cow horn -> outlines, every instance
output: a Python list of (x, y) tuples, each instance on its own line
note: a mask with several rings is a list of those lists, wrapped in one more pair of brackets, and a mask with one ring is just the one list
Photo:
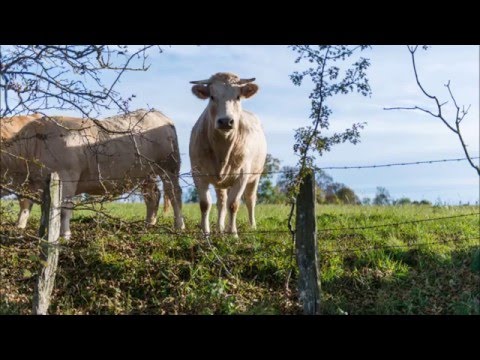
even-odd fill
[(199, 84), (206, 85), (210, 84), (210, 79), (206, 79), (208, 80), (192, 81), (190, 81), (190, 83), (195, 84)]
[(238, 82), (239, 85), (241, 85), (249, 83), (255, 81), (256, 78), (252, 78), (248, 79), (240, 79)]

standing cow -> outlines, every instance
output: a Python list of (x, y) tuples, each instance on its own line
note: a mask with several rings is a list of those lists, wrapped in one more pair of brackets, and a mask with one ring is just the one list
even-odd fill
[(207, 106), (192, 129), (189, 151), (193, 178), (199, 195), (202, 217), (201, 224), (203, 232), (208, 235), (210, 231), (209, 220), (209, 214), (211, 206), (211, 199), (208, 188), (211, 183), (215, 188), (217, 197), (218, 219), (218, 230), (223, 233), (227, 207), (229, 214), (229, 221), (226, 231), (237, 237), (236, 217), (239, 207), (241, 198), (243, 193), (249, 215), (250, 224), (252, 228), (256, 227), (254, 211), (258, 185), (266, 158), (267, 148), (265, 136), (259, 120), (254, 114), (242, 109), (241, 99), (253, 97), (258, 90), (258, 86), (252, 82), (256, 79), (240, 79), (237, 75), (230, 73), (217, 73), (207, 80), (193, 81), (192, 93), (201, 99), (209, 99)]
[[(10, 117), (2, 118), (0, 120), (0, 152), (2, 147), (2, 143), (7, 141), (14, 137), (25, 125), (34, 120), (41, 118), (43, 115), (36, 113), (31, 115), (22, 115)], [(17, 224), (17, 228), (25, 228), (33, 203), (31, 200), (25, 198), (19, 197), (19, 207), (20, 209)], [(1, 184), (2, 182), (2, 178), (0, 178), (0, 197), (5, 195), (9, 195), (10, 193), (2, 188)]]
[(155, 225), (160, 195), (155, 179), (157, 175), (163, 180), (165, 192), (172, 201), (176, 228), (181, 230), (184, 226), (181, 210), (181, 190), (179, 182), (180, 159), (177, 136), (173, 122), (159, 111), (138, 110), (128, 114), (111, 117), (102, 121), (65, 117), (46, 117), (32, 121), (23, 127), (15, 137), (4, 143), (7, 150), (1, 153), (2, 174), (15, 185), (26, 184), (31, 191), (40, 191), (43, 187), (46, 176), (53, 171), (58, 172), (63, 187), (62, 198), (64, 202), (61, 213), (61, 237), (70, 238), (70, 220), (72, 213), (71, 197), (83, 193), (94, 195), (119, 194), (129, 191), (141, 183), (147, 210), (146, 224)]
[(10, 117), (2, 118), (0, 120), (0, 137), (2, 141), (8, 140), (14, 136), (17, 132), (21, 130), (22, 127), (31, 121), (37, 119), (41, 118), (43, 115), (37, 113), (30, 115), (22, 115)]

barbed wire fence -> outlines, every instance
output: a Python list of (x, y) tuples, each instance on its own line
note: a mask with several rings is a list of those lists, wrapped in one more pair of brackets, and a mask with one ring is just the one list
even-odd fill
[[(101, 217), (119, 225), (117, 232), (124, 228), (134, 229), (138, 235), (152, 231), (144, 227), (144, 220), (130, 221), (110, 215), (103, 207), (104, 202), (127, 199), (139, 188), (138, 184), (128, 193), (120, 196), (94, 197), (77, 201), (72, 210), (88, 210), (96, 212)], [(445, 220), (480, 216), (480, 211), (447, 216), (443, 216), (377, 224), (364, 226), (327, 228), (315, 229), (315, 236), (321, 236), (326, 233), (335, 233), (343, 235), (359, 235), (361, 230), (398, 227), (414, 224), (421, 224), (427, 222), (440, 222)], [(25, 249), (17, 249), (21, 253), (35, 253), (42, 249), (43, 253), (48, 253), (47, 249), (53, 248), (57, 251), (68, 252), (74, 254), (82, 251), (82, 249), (73, 249), (64, 244), (60, 244), (56, 241), (48, 241), (41, 236), (25, 231), (22, 236), (12, 236), (0, 233), (1, 238), (0, 247), (4, 248), (13, 244), (17, 241), (28, 239), (36, 241), (36, 245)], [(462, 243), (474, 240), (480, 240), (480, 233), (474, 237), (459, 237), (453, 240), (423, 241), (399, 245), (381, 245), (361, 247), (355, 246), (348, 246), (338, 249), (321, 249), (320, 254), (374, 251), (384, 249), (414, 248), (433, 244)], [(380, 164), (345, 166), (332, 166), (317, 168), (313, 171), (332, 169), (346, 170), (351, 169), (373, 169), (397, 166), (410, 166), (424, 164), (431, 164), (462, 161), (467, 159), (461, 158), (445, 159), (409, 162), (400, 162)], [(291, 224), (291, 215), (288, 228), (284, 230), (279, 229), (263, 230), (239, 231), (239, 235), (253, 236), (257, 234), (268, 235), (283, 235), (289, 237), (296, 233), (297, 226)], [(205, 239), (201, 231), (179, 231), (163, 226), (154, 230), (154, 234), (172, 237), (194, 237), (200, 239)], [(207, 249), (215, 254), (216, 261), (223, 267), (226, 274), (231, 272), (216, 251), (215, 246), (208, 238)], [(180, 174), (179, 178), (182, 182), (181, 189), (191, 188), (195, 186), (191, 181), (193, 174), (189, 172)], [(99, 181), (112, 182), (126, 181), (126, 178), (116, 178), (104, 179), (81, 179), (87, 182)], [(286, 281), (285, 290), (289, 291), (288, 285), (293, 268), (291, 269)], [(272, 171), (267, 174), (275, 174), (286, 173), (286, 171)], [(129, 177), (129, 181), (139, 180), (145, 177)], [(68, 182), (71, 180), (56, 180), (60, 183)], [(247, 175), (243, 174), (227, 174), (231, 176)], [(206, 176), (210, 174), (194, 174), (201, 176)], [(294, 253), (294, 248), (292, 243), (292, 258)], [(38, 203), (43, 202), (37, 198)], [(325, 239), (324, 242), (333, 239)], [(258, 175), (266, 173), (255, 173)], [(163, 189), (161, 193), (165, 196)], [(27, 196), (21, 193), (18, 195)]]

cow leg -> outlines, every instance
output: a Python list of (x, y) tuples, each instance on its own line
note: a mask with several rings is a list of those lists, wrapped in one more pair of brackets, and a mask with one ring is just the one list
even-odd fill
[(29, 218), (32, 206), (33, 206), (33, 202), (31, 200), (23, 198), (19, 198), (19, 203), (20, 209), (17, 224), (16, 223), (17, 228), (22, 229), (26, 228), (28, 218)]
[(68, 240), (71, 238), (70, 222), (73, 212), (73, 208), (74, 204), (72, 200), (76, 193), (77, 186), (77, 182), (69, 179), (69, 177), (63, 177), (70, 180), (62, 182), (62, 191), (61, 214), (61, 219), (60, 236)]
[(211, 198), (208, 187), (208, 183), (200, 181), (195, 181), (196, 186), (198, 194), (201, 213), (201, 228), (205, 235), (210, 235), (209, 215), (211, 207)]
[(225, 225), (226, 210), (227, 194), (227, 190), (225, 189), (220, 189), (216, 188), (217, 203), (218, 217), (218, 224), (217, 222), (218, 231), (222, 233), (224, 231)]
[(179, 184), (178, 176), (170, 173), (160, 175), (164, 185), (165, 197), (171, 201), (173, 209), (175, 221), (175, 227), (177, 230), (181, 230), (185, 229), (184, 221), (182, 213), (182, 190)]
[(143, 186), (142, 193), (146, 207), (146, 224), (152, 226), (156, 224), (160, 198), (161, 194), (155, 181), (149, 179)]
[(164, 194), (164, 201), (163, 212), (166, 213), (167, 213), (172, 206), (171, 203), (170, 199)]
[(241, 197), (244, 191), (247, 184), (246, 180), (242, 180), (235, 183), (233, 187), (229, 190), (228, 195), (227, 203), (229, 214), (229, 223), (227, 228), (227, 232), (229, 232), (236, 237), (238, 237), (237, 233), (236, 220), (237, 213), (239, 208), (240, 204)]
[(257, 196), (257, 190), (260, 178), (258, 177), (254, 182), (247, 184), (244, 195), (247, 209), (248, 211), (249, 217), (249, 221), (252, 229), (256, 229), (255, 212), (255, 208)]

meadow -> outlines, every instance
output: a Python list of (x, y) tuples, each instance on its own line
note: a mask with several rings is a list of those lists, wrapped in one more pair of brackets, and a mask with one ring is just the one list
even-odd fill
[[(245, 205), (241, 207), (238, 220), (240, 237), (236, 240), (230, 236), (214, 234), (207, 240), (198, 234), (200, 213), (197, 204), (183, 205), (187, 229), (183, 234), (172, 231), (173, 213), (159, 214), (158, 224), (150, 229), (143, 225), (145, 206), (141, 204), (110, 203), (105, 206), (106, 215), (85, 210), (76, 211), (72, 220), (73, 239), (63, 246), (50, 310), (50, 314), (301, 314), (296, 285), (297, 277), (292, 237), (287, 228), (289, 205), (257, 205), (257, 232), (249, 230)], [(320, 258), (323, 314), (480, 314), (480, 226), (479, 208), (474, 206), (356, 206), (322, 205), (317, 207), (317, 224)], [(16, 202), (4, 200), (0, 202), (0, 314), (30, 314), (32, 297), (39, 261), (38, 240), (29, 235), (37, 235), (40, 211), (36, 205), (26, 231), (14, 229), (17, 207)], [(212, 207), (211, 224), (216, 222), (216, 210)], [(433, 221), (415, 222), (432, 218), (445, 218)]]

